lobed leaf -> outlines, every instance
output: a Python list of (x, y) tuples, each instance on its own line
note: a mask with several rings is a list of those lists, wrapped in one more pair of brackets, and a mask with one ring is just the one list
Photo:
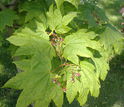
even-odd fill
[(100, 34), (100, 42), (103, 46), (106, 52), (107, 54), (108, 52), (108, 57), (112, 55), (113, 57), (113, 54), (117, 54), (121, 53), (121, 52), (123, 49), (124, 44), (123, 46), (124, 42), (123, 39), (124, 41), (124, 39), (121, 33), (111, 27), (108, 26), (108, 28), (107, 26), (102, 34)]
[(44, 12), (44, 4), (45, 3), (41, 2), (40, 3), (33, 1), (29, 2), (26, 2), (21, 5), (20, 4), (20, 8), (19, 11), (22, 12), (27, 12), (25, 19), (25, 22), (28, 22), (34, 18), (36, 18), (42, 16), (43, 16)]
[(54, 9), (53, 5), (49, 8), (49, 12), (47, 12), (47, 23), (50, 29), (53, 31), (55, 30), (56, 33), (63, 34), (68, 32), (72, 29), (68, 26), (67, 26), (77, 15), (77, 13), (75, 12), (68, 13), (67, 15), (62, 16), (62, 14), (60, 10), (61, 9)]
[[(73, 63), (78, 65), (79, 63), (79, 58), (78, 56), (90, 58), (94, 57), (93, 56), (92, 52), (87, 48), (97, 49), (95, 50), (97, 50), (99, 46), (100, 45), (96, 42), (98, 41), (93, 40), (91, 40), (97, 36), (94, 32), (86, 32), (86, 31), (82, 29), (82, 30), (77, 31), (77, 32), (70, 35), (66, 37), (64, 41), (65, 45), (64, 48), (63, 56), (69, 60), (69, 61), (73, 62)], [(89, 36), (90, 35), (92, 36)]]
[[(69, 102), (70, 103), (72, 103), (76, 97), (76, 99), (77, 99), (81, 106), (86, 103), (87, 99), (89, 93), (91, 93), (92, 96), (97, 97), (99, 94), (99, 89), (100, 87), (99, 80), (96, 75), (95, 70), (95, 66), (91, 63), (90, 63), (86, 60), (80, 62), (80, 66), (71, 66), (66, 68), (65, 71), (67, 73), (66, 76), (67, 80), (67, 84), (66, 89), (67, 87), (66, 95)], [(81, 75), (76, 75), (79, 74)]]
[[(18, 56), (21, 59), (14, 62), (18, 68), (19, 68), (25, 72), (18, 73), (14, 78), (13, 78), (8, 81), (4, 86), (5, 87), (13, 88), (22, 90), (22, 93), (21, 93), (17, 102), (17, 107), (26, 107), (30, 104), (34, 103), (37, 106), (35, 107), (43, 106), (43, 105), (47, 107), (51, 101), (52, 100), (54, 101), (57, 106), (57, 107), (61, 107), (63, 102), (63, 92), (61, 88), (53, 83), (51, 77), (51, 72), (50, 74), (51, 68), (51, 61), (54, 56), (55, 56), (55, 52), (51, 45), (50, 45), (48, 41), (39, 36), (34, 35), (27, 29), (25, 29), (20, 32), (16, 33), (8, 39), (10, 42), (16, 46), (19, 46), (14, 56)], [(19, 56), (32, 56), (28, 58), (26, 57), (22, 57), (22, 58)], [(25, 102), (24, 100), (25, 98)]]

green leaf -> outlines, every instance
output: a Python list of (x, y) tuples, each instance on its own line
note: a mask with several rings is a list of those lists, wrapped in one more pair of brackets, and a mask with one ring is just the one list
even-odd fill
[[(92, 96), (97, 97), (99, 94), (99, 90), (100, 86), (99, 84), (99, 80), (96, 75), (95, 73), (95, 69), (94, 65), (90, 63), (87, 61), (83, 61), (80, 63), (80, 67), (76, 66), (71, 66), (66, 69), (67, 75), (67, 84), (66, 89), (67, 87), (66, 95), (69, 102), (70, 103), (72, 103), (75, 98), (78, 100), (81, 106), (86, 103), (89, 92), (90, 92)], [(80, 74), (79, 76), (75, 74)]]
[(70, 104), (71, 103), (72, 103), (75, 98), (77, 95), (77, 93), (79, 89), (81, 83), (76, 79), (72, 78), (74, 77), (74, 73), (78, 73), (78, 66), (68, 66), (70, 67), (65, 67), (63, 70), (63, 71), (65, 74), (66, 82), (67, 80), (66, 87), (66, 96)]
[[(43, 23), (40, 22), (36, 20), (32, 20), (31, 22), (25, 25), (25, 27), (27, 27), (31, 29), (29, 32), (32, 32), (34, 36), (35, 35), (40, 36), (45, 39), (48, 40), (49, 40), (49, 36), (46, 31), (46, 28)], [(29, 30), (28, 28), (27, 30)], [(25, 29), (25, 31), (26, 31), (26, 30)]]
[(0, 12), (0, 31), (3, 31), (4, 30), (6, 26), (11, 26), (12, 28), (13, 24), (13, 21), (17, 19), (18, 18), (16, 14), (13, 10), (7, 9), (6, 9)]
[(27, 2), (23, 3), (20, 7), (20, 10), (18, 11), (23, 12), (27, 12), (25, 19), (25, 22), (27, 22), (33, 19), (34, 18), (36, 18), (42, 16), (44, 14), (43, 11), (44, 13), (43, 8), (44, 4), (43, 3), (41, 4), (40, 2), (30, 1), (32, 2)]
[(98, 49), (99, 45), (97, 42), (98, 41), (92, 40), (90, 40), (96, 37), (97, 35), (93, 32), (86, 32), (86, 30), (82, 30), (84, 29), (77, 31), (77, 32), (70, 35), (65, 38), (64, 43), (65, 43), (63, 56), (65, 57), (63, 58), (66, 58), (70, 61), (76, 64), (79, 64), (79, 60), (78, 56), (92, 58), (90, 57), (94, 57), (93, 56), (92, 52), (87, 48), (96, 49)]
[(95, 64), (96, 69), (96, 73), (97, 77), (101, 79), (101, 80), (105, 80), (106, 77), (109, 70), (109, 64), (107, 60), (102, 56), (101, 58), (92, 58)]
[(55, 0), (56, 3), (58, 8), (60, 8), (64, 1), (65, 0)]
[(68, 15), (63, 16), (61, 23), (61, 24), (58, 25), (56, 29), (56, 33), (63, 34), (68, 32), (72, 29), (71, 28), (67, 26), (77, 15), (77, 13), (75, 12), (71, 12), (67, 14)]
[[(85, 104), (85, 102), (87, 98), (87, 96), (84, 96), (88, 94), (88, 89), (89, 91), (91, 95), (91, 96), (98, 97), (99, 94), (100, 84), (99, 80), (96, 75), (95, 71), (95, 67), (92, 65), (94, 64), (92, 64), (87, 61), (83, 61), (80, 63), (81, 67), (81, 68), (83, 72), (79, 72), (81, 73), (81, 78), (82, 86), (80, 88), (79, 94), (80, 92), (78, 100), (80, 104), (81, 105)], [(84, 101), (83, 99), (84, 97)]]
[[(79, 30), (78, 32), (74, 33), (71, 35), (66, 37), (64, 43), (65, 43), (63, 56), (73, 63), (79, 65), (79, 58), (80, 56), (83, 57), (91, 58), (92, 59), (94, 64), (95, 64), (96, 69), (96, 73), (97, 77), (103, 80), (104, 80), (107, 74), (109, 69), (108, 58), (106, 58), (106, 57), (103, 53), (103, 49), (101, 49), (101, 44), (98, 43), (98, 41), (93, 40), (96, 36), (96, 34), (92, 32), (87, 32), (84, 30)], [(100, 54), (99, 58), (96, 54), (95, 55), (94, 57), (94, 53), (91, 49), (90, 51), (89, 48), (97, 50)]]
[(55, 29), (56, 33), (63, 34), (68, 32), (72, 29), (71, 28), (67, 26), (74, 18), (75, 16), (76, 18), (77, 14), (76, 12), (71, 12), (66, 15), (62, 16), (60, 9), (54, 9), (53, 5), (52, 4), (49, 10), (49, 12), (47, 12), (47, 23), (50, 29), (53, 31), (54, 31)]
[(107, 23), (108, 22), (108, 18), (106, 16), (104, 11), (100, 8), (95, 5), (94, 5), (91, 3), (86, 3), (79, 6), (79, 19), (84, 21), (87, 22), (89, 27), (95, 27), (99, 24)]
[(63, 34), (68, 32), (72, 29), (70, 27), (62, 25), (58, 26), (56, 29), (56, 33), (61, 34)]
[(62, 22), (62, 15), (60, 10), (59, 9), (55, 9), (55, 11), (53, 5), (51, 5), (49, 9), (49, 12), (47, 12), (47, 23), (52, 31), (56, 29), (56, 27), (62, 23), (61, 20)]
[(77, 16), (77, 12), (71, 12), (69, 13), (63, 17), (62, 22), (63, 25), (67, 25)]
[(107, 52), (109, 56), (108, 57), (113, 54), (117, 54), (121, 52), (123, 49), (124, 43), (123, 39), (124, 41), (124, 39), (121, 33), (114, 29), (110, 27), (106, 27), (105, 31), (101, 34), (100, 35), (100, 42), (104, 47), (105, 51)]
[(34, 103), (36, 107), (42, 106), (47, 107), (48, 107), (48, 106), (52, 99), (53, 100), (57, 106), (57, 107), (61, 107), (63, 103), (63, 93), (62, 89), (58, 86), (52, 83), (48, 71), (45, 71), (41, 69), (39, 71), (37, 70), (38, 71), (23, 72), (19, 74), (16, 74), (18, 75), (6, 83), (4, 87), (16, 88), (18, 87), (19, 89), (23, 89), (22, 93), (21, 93), (17, 102), (17, 103), (16, 107), (27, 107), (29, 104)]
[[(17, 32), (7, 40), (11, 41), (10, 42), (16, 46), (19, 46), (14, 56), (19, 57), (21, 59), (14, 62), (18, 68), (24, 71), (24, 72), (19, 73), (13, 78), (8, 81), (4, 86), (5, 87), (13, 88), (22, 90), (22, 93), (21, 93), (17, 102), (17, 107), (26, 107), (30, 104), (34, 103), (37, 106), (35, 107), (39, 107), (39, 105), (43, 106), (43, 105), (47, 107), (51, 101), (52, 100), (54, 101), (57, 106), (57, 107), (61, 107), (63, 102), (63, 92), (61, 88), (53, 83), (52, 84), (52, 79), (50, 71), (51, 71), (51, 61), (54, 56), (55, 56), (55, 52), (53, 48), (50, 44), (48, 40), (46, 40), (39, 36), (33, 35), (28, 28), (18, 32)], [(21, 56), (25, 56), (26, 57), (21, 57)]]
[(56, 3), (58, 8), (62, 7), (61, 6), (64, 2), (65, 1), (69, 2), (70, 3), (76, 7), (78, 7), (78, 6), (80, 2), (80, 0), (55, 0)]
[(84, 4), (86, 5), (80, 5), (79, 8), (79, 13), (80, 11), (79, 15), (79, 19), (83, 20), (88, 22), (88, 25), (92, 27), (97, 25), (96, 20), (93, 15), (94, 6), (93, 8), (93, 6), (89, 4)]
[(76, 7), (78, 7), (78, 6), (80, 2), (80, 0), (64, 0), (72, 4)]
[[(23, 35), (27, 35), (25, 34), (30, 35), (31, 35), (44, 38), (45, 39), (49, 41), (49, 35), (47, 34), (46, 29), (41, 22), (40, 22), (36, 20), (32, 20), (31, 22), (27, 24), (23, 27), (17, 30), (16, 31), (14, 34), (15, 35), (19, 35), (21, 31), (21, 36), (23, 32)], [(24, 39), (25, 39), (25, 38), (24, 37)]]
[(108, 19), (103, 9), (100, 8), (96, 6), (94, 8), (95, 13), (96, 11), (97, 16), (101, 21), (108, 22)]

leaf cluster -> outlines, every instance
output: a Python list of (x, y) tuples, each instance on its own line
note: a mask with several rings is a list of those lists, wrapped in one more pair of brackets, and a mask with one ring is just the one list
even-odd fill
[(107, 74), (109, 70), (109, 61), (115, 54), (120, 54), (123, 49), (124, 43), (122, 34), (109, 23), (109, 20), (102, 9), (97, 6), (94, 2), (75, 0), (40, 0), (22, 1), (24, 0), (17, 2), (16, 8), (12, 9), (8, 8), (0, 11), (0, 31), (3, 32), (7, 30), (8, 34), (7, 40), (10, 44), (10, 50), (13, 58), (13, 62), (16, 66), (19, 71), (16, 76), (12, 78), (4, 84), (3, 88), (13, 88), (21, 91), (20, 95), (17, 102), (16, 107), (26, 107), (32, 104), (36, 107), (48, 107), (52, 100), (57, 107), (62, 107), (64, 96), (66, 96), (70, 104), (76, 99), (79, 102), (81, 106), (85, 104), (87, 100), (89, 94), (92, 96), (97, 97), (99, 96), (100, 80), (105, 80)]

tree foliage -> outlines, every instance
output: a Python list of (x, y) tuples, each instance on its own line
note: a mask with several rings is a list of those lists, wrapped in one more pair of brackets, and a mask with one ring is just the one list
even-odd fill
[(109, 20), (102, 9), (98, 6), (94, 0), (80, 0), (34, 0), (26, 1), (22, 0), (14, 2), (14, 5), (10, 6), (11, 1), (3, 0), (1, 5), (5, 3), (8, 4), (1, 8), (0, 15), (0, 32), (9, 32), (6, 40), (10, 43), (9, 47), (13, 59), (13, 63), (15, 64), (17, 69), (22, 70), (19, 72), (12, 78), (4, 84), (3, 88), (13, 88), (21, 91), (20, 95), (17, 102), (16, 107), (26, 107), (31, 104), (34, 104), (35, 107), (48, 107), (52, 100), (57, 107), (62, 107), (65, 96), (71, 104), (75, 99), (79, 102), (81, 106), (85, 104), (87, 100), (89, 94), (92, 96), (97, 97), (99, 96), (100, 80), (105, 80), (107, 74), (109, 70), (109, 60), (117, 54), (120, 54), (123, 49), (124, 43), (122, 34), (115, 28), (109, 22)]

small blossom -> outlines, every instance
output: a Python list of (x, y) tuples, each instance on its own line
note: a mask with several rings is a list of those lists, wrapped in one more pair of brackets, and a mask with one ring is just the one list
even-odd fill
[(80, 77), (82, 75), (79, 73), (75, 73), (75, 76)]

